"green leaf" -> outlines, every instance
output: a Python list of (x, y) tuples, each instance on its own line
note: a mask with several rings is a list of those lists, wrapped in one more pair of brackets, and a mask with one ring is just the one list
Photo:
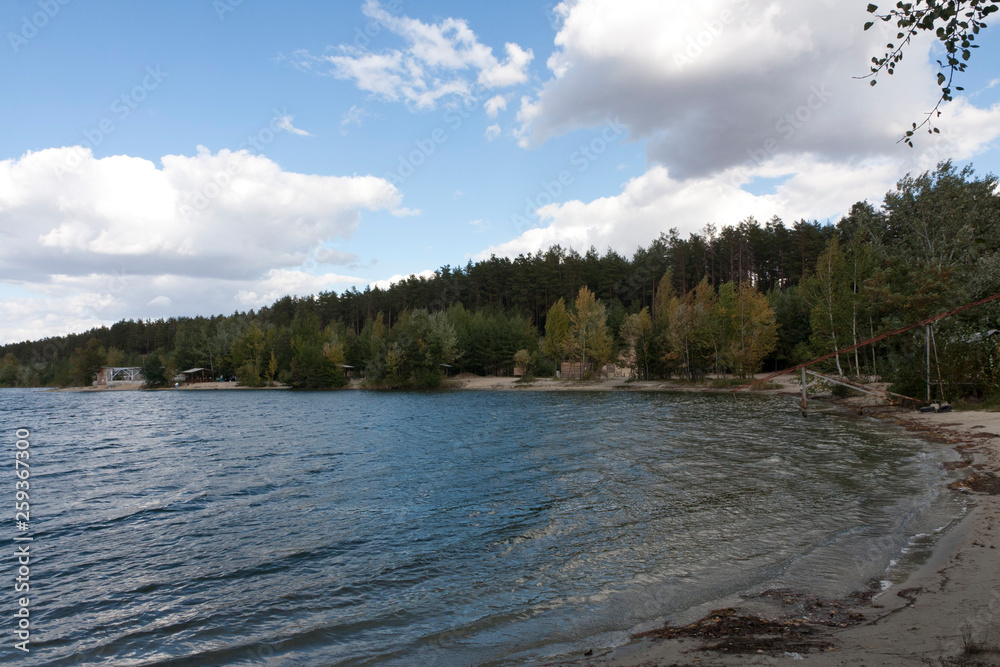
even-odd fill
[(874, 4), (868, 4), (867, 8), (867, 12), (869, 13), (873, 13), (877, 11), (878, 10), (878, 6)]
[(870, 21), (864, 24), (864, 30), (866, 31), (870, 29), (873, 25), (874, 23)]

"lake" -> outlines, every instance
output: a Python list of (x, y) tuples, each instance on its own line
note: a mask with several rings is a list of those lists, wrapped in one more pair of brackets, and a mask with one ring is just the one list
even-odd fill
[[(32, 665), (504, 665), (625, 642), (630, 632), (691, 615), (730, 595), (780, 585), (838, 596), (883, 580), (897, 580), (933, 546), (935, 533), (962, 512), (961, 499), (941, 492), (945, 474), (940, 463), (956, 454), (868, 418), (826, 415), (803, 420), (793, 399), (778, 397), (620, 392), (133, 392), (77, 393), (2, 389), (0, 407), (8, 451), (13, 452), (16, 427), (31, 432), (31, 579)], [(5, 492), (14, 500), (13, 453)]]

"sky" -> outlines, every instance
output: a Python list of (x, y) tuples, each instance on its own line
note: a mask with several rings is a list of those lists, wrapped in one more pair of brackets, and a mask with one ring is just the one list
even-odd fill
[(171, 3), (62, 0), (13, 0), (0, 6), (0, 344), (77, 332), (122, 320), (224, 314), (266, 306), (282, 296), (359, 289), (490, 257), (535, 253), (557, 243), (584, 252), (591, 246), (628, 255), (673, 227), (686, 234), (755, 219), (836, 221), (861, 199), (877, 204), (904, 174), (932, 170), (942, 159), (973, 165), (979, 173), (1000, 173), (1000, 31), (986, 28), (969, 67), (956, 83), (964, 88), (934, 121), (941, 134), (918, 134), (911, 149), (897, 140), (937, 102), (936, 63), (943, 50), (930, 36), (914, 40), (893, 77), (881, 76), (873, 88), (863, 75), (895, 34), (880, 24), (865, 33), (867, 1), (727, 0), (588, 0), (491, 3), (397, 0), (280, 3), (261, 0), (178, 0)]

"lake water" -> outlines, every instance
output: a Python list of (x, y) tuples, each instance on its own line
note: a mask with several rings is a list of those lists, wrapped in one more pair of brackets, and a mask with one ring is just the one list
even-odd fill
[[(8, 451), (13, 452), (15, 427), (31, 430), (31, 653), (24, 665), (438, 665), (519, 664), (559, 653), (623, 643), (630, 632), (687, 615), (731, 594), (784, 585), (837, 595), (897, 576), (931, 547), (935, 531), (961, 512), (960, 500), (942, 492), (942, 461), (955, 453), (871, 420), (844, 415), (802, 419), (793, 400), (777, 397), (651, 393), (381, 392), (123, 392), (96, 394), (1, 390), (0, 407)], [(13, 453), (5, 490), (13, 507)], [(9, 589), (3, 607), (12, 613), (15, 596)]]

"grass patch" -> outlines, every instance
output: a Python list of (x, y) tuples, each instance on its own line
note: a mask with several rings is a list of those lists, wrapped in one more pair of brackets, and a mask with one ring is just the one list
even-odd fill
[(844, 385), (834, 384), (831, 390), (832, 395), (839, 398), (849, 398), (856, 393), (850, 388)]
[(724, 377), (722, 378), (714, 378), (709, 381), (709, 386), (716, 389), (735, 387), (741, 386), (753, 381), (752, 379), (744, 379), (733, 377)]
[(996, 412), (1000, 412), (1000, 393), (996, 393), (981, 399), (972, 397), (956, 399), (952, 403), (954, 410), (970, 410)]
[(992, 641), (992, 633), (989, 629), (978, 638), (969, 624), (964, 624), (961, 630), (962, 653), (967, 656), (997, 653), (1000, 652), (1000, 647), (996, 643)]
[(751, 388), (750, 391), (754, 391), (775, 390), (782, 389), (782, 385), (778, 383), (767, 381), (769, 382), (764, 382)]
[[(724, 389), (740, 387), (748, 384), (754, 381), (752, 378), (723, 377), (725, 378), (716, 378), (709, 380), (707, 386), (713, 389)], [(768, 381), (755, 385), (749, 389), (752, 391), (760, 391), (778, 389), (782, 388), (780, 384)]]

